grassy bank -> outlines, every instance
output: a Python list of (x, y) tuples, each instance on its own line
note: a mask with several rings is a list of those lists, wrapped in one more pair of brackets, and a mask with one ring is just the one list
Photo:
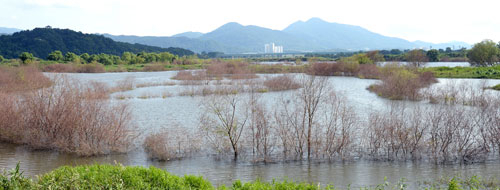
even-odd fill
[[(180, 189), (194, 189), (247, 190), (293, 190), (338, 189), (333, 186), (314, 183), (300, 183), (286, 180), (282, 181), (274, 180), (272, 182), (254, 181), (244, 183), (238, 180), (233, 182), (231, 186), (214, 186), (207, 180), (200, 176), (186, 175), (182, 177), (171, 174), (163, 170), (153, 167), (148, 168), (116, 165), (96, 165), (85, 165), (73, 167), (68, 166), (64, 166), (38, 177), (34, 180), (23, 175), (18, 166), (11, 170), (0, 175), (0, 190), (21, 189)], [(498, 181), (494, 180), (484, 180), (478, 177), (471, 177), (469, 178), (445, 178), (431, 182), (419, 183), (418, 187), (413, 187), (402, 180), (396, 184), (392, 184), (386, 181), (378, 185), (360, 189), (454, 189), (499, 189)]]
[(497, 66), (487, 67), (434, 67), (424, 68), (421, 70), (425, 71), (429, 71), (433, 73), (436, 77), (441, 78), (473, 78), (496, 79), (500, 79), (500, 65), (495, 65)]

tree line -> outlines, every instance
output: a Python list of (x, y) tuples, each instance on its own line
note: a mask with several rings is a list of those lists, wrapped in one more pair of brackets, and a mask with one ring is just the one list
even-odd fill
[[(79, 63), (83, 64), (88, 63), (100, 63), (104, 65), (131, 64), (141, 64), (158, 62), (167, 63), (171, 63), (175, 60), (179, 59), (179, 57), (168, 52), (154, 53), (141, 52), (139, 53), (125, 52), (120, 56), (109, 54), (99, 53), (101, 54), (91, 54), (85, 53), (78, 55), (72, 52), (68, 52), (64, 54), (61, 51), (57, 50), (50, 53), (45, 59), (49, 61), (71, 63)], [(31, 63), (35, 60), (35, 56), (31, 53), (27, 52), (24, 52), (19, 55), (19, 59), (25, 64)], [(3, 57), (0, 57), (0, 62), (2, 61)]]

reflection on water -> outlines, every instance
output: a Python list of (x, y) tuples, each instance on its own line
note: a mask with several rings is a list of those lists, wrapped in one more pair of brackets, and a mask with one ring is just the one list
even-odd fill
[(354, 162), (314, 162), (300, 161), (280, 163), (262, 164), (254, 164), (246, 162), (236, 162), (229, 159), (217, 159), (202, 157), (164, 162), (150, 161), (142, 151), (135, 151), (125, 154), (96, 157), (76, 157), (69, 155), (46, 151), (31, 151), (19, 146), (7, 144), (0, 144), (0, 169), (13, 168), (17, 162), (21, 162), (21, 168), (27, 175), (34, 176), (54, 169), (63, 165), (75, 165), (99, 163), (120, 163), (124, 165), (145, 166), (156, 166), (178, 175), (191, 174), (203, 176), (216, 185), (227, 184), (237, 179), (247, 181), (259, 179), (269, 181), (273, 179), (290, 179), (295, 181), (310, 182), (325, 184), (333, 184), (338, 187), (345, 187), (350, 184), (354, 187), (368, 186), (382, 183), (386, 176), (391, 183), (396, 183), (399, 179), (404, 178), (409, 179), (408, 183), (412, 183), (437, 179), (442, 176), (453, 176), (457, 175), (466, 176), (476, 175), (496, 178), (500, 177), (500, 162), (494, 162), (466, 165), (440, 165), (411, 163), (358, 161)]
[[(351, 184), (356, 187), (382, 183), (385, 175), (393, 182), (403, 178), (411, 179), (413, 182), (418, 181), (435, 179), (440, 176), (461, 175), (478, 175), (486, 177), (500, 177), (500, 161), (468, 165), (448, 165), (436, 166), (432, 164), (426, 164), (360, 161), (345, 163), (335, 162), (331, 163), (325, 162), (291, 162), (268, 164), (253, 164), (246, 162), (235, 162), (228, 159), (216, 160), (212, 158), (202, 157), (166, 162), (149, 161), (142, 150), (135, 150), (127, 154), (113, 155), (97, 157), (81, 157), (49, 151), (32, 151), (22, 146), (7, 144), (0, 144), (0, 169), (7, 169), (15, 167), (16, 163), (20, 162), (22, 170), (28, 175), (32, 176), (41, 174), (63, 165), (74, 165), (98, 163), (113, 163), (117, 162), (125, 165), (158, 166), (178, 175), (188, 174), (203, 175), (215, 184), (227, 184), (236, 179), (245, 181), (258, 179), (267, 180), (288, 178), (293, 180), (311, 182), (318, 182), (322, 184), (332, 183), (338, 186), (344, 186)], [(135, 98), (124, 100), (113, 99), (113, 101), (129, 101), (133, 109), (134, 118), (143, 134), (162, 127), (177, 125), (194, 128), (198, 123), (200, 97), (178, 96), (163, 98), (159, 95), (165, 92), (177, 93), (185, 87), (176, 85), (139, 88), (122, 93)], [(371, 112), (385, 109), (389, 100), (383, 99), (365, 89), (377, 81), (347, 77), (329, 77), (329, 81), (334, 88), (345, 95), (361, 118), (366, 118)], [(66, 74), (72, 77), (85, 81), (93, 80), (113, 85), (118, 81), (130, 76), (134, 77), (137, 83), (171, 81), (171, 77), (175, 75), (175, 70), (170, 72), (78, 74)], [(263, 93), (263, 97), (268, 106), (273, 106), (277, 99), (281, 97), (290, 97), (293, 91)], [(452, 81), (465, 81), (478, 83), (482, 80), (466, 79), (440, 79), (439, 85)], [(136, 97), (146, 94), (158, 94), (157, 98), (141, 99)], [(487, 80), (490, 85), (500, 84), (500, 80)], [(411, 102), (408, 104), (420, 104), (423, 102)]]

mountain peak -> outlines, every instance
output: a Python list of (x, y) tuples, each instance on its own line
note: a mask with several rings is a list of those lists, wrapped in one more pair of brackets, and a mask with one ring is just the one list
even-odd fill
[(316, 17), (313, 17), (311, 18), (310, 19), (305, 22), (307, 23), (328, 23), (320, 18)]
[(231, 28), (238, 27), (242, 27), (244, 26), (236, 22), (229, 22), (225, 24), (220, 27), (221, 28)]

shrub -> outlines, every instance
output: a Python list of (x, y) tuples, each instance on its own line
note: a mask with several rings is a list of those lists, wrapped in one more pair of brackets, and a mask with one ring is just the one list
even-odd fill
[(312, 64), (308, 71), (308, 74), (320, 76), (353, 76), (357, 74), (360, 69), (360, 64), (356, 62), (344, 62), (332, 63), (322, 62), (318, 62)]
[(201, 139), (198, 136), (183, 128), (177, 127), (176, 128), (164, 129), (159, 132), (151, 134), (147, 136), (143, 145), (144, 148), (148, 154), (149, 158), (156, 159), (161, 161), (165, 161), (187, 157), (199, 151), (201, 144), (197, 139)]
[(123, 103), (111, 103), (107, 101), (108, 91), (106, 87), (98, 83), (84, 84), (77, 81), (62, 77), (57, 77), (51, 87), (17, 93), (5, 93), (1, 94), (0, 112), (10, 114), (0, 116), (0, 140), (7, 142), (27, 145), (35, 149), (51, 149), (85, 156), (105, 154), (113, 152), (124, 152), (128, 150), (134, 137), (131, 121), (130, 112), (127, 105)]
[(51, 83), (50, 79), (45, 76), (34, 67), (26, 66), (16, 68), (12, 67), (0, 67), (0, 93), (8, 93), (31, 90), (49, 86)]
[(178, 80), (203, 80), (207, 79), (207, 77), (206, 72), (202, 71), (179, 71), (173, 78), (173, 79)]
[(76, 72), (81, 73), (104, 73), (105, 71), (105, 69), (103, 65), (98, 63), (92, 63), (90, 64), (84, 64), (78, 67), (78, 68)]
[(402, 100), (402, 99), (417, 100), (422, 97), (419, 91), (420, 89), (429, 86), (433, 83), (437, 82), (432, 73), (428, 72), (420, 73), (408, 70), (401, 66), (395, 65), (387, 65), (382, 68), (381, 77), (381, 83), (372, 85), (368, 89), (376, 93), (381, 96), (391, 99)]
[(374, 64), (363, 64), (359, 66), (359, 70), (358, 70), (356, 75), (360, 78), (371, 79), (378, 79), (380, 76), (380, 71), (376, 65)]
[(242, 62), (217, 62), (209, 65), (206, 70), (206, 73), (211, 77), (221, 78), (225, 76), (229, 75), (231, 79), (244, 79), (257, 78), (257, 76), (253, 73), (249, 67), (248, 63)]
[(43, 71), (46, 72), (63, 73), (72, 73), (77, 72), (77, 68), (75, 65), (69, 64), (49, 64), (42, 68)]
[(147, 64), (149, 65), (145, 65), (143, 69), (143, 71), (147, 72), (158, 71), (162, 71), (166, 70), (165, 67), (165, 65), (161, 64)]
[(264, 81), (264, 86), (265, 86), (271, 91), (280, 91), (293, 89), (297, 89), (301, 87), (302, 86), (291, 77), (292, 76), (286, 75), (282, 75), (280, 76), (268, 78)]

